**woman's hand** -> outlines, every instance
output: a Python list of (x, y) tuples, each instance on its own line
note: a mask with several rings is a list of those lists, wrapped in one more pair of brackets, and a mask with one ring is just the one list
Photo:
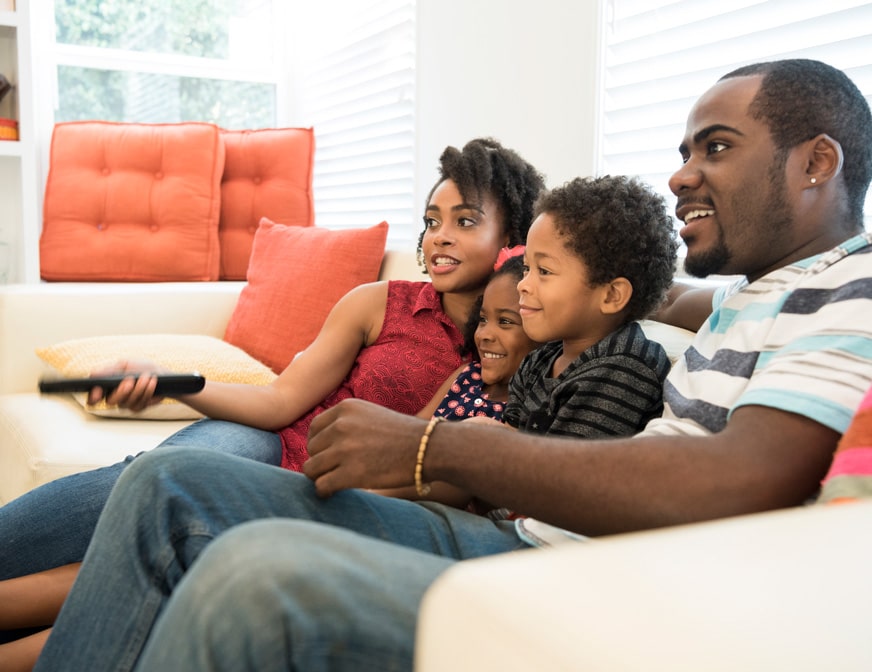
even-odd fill
[(96, 404), (104, 398), (107, 404), (138, 411), (160, 402), (162, 398), (154, 395), (157, 382), (157, 374), (170, 372), (149, 361), (143, 360), (122, 360), (107, 368), (92, 372), (92, 375), (126, 375), (125, 379), (112, 392), (107, 395), (101, 387), (93, 387), (88, 394), (88, 404)]
[(392, 411), (373, 403), (355, 399), (347, 399), (316, 417), (310, 427), (308, 448), (310, 455), (303, 468), (303, 473), (313, 480), (320, 496), (328, 496), (340, 490), (351, 488), (383, 489), (407, 486), (413, 483), (418, 445), (426, 427), (426, 420)]

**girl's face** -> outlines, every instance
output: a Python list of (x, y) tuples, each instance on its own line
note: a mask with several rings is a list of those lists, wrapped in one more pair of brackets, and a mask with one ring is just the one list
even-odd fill
[(598, 340), (604, 336), (601, 331), (605, 322), (601, 309), (605, 296), (609, 290), (609, 285), (593, 286), (589, 283), (587, 268), (583, 261), (567, 248), (550, 215), (544, 212), (535, 219), (529, 231), (525, 251), (526, 274), (517, 287), (520, 293), (520, 311), (525, 331), (539, 342), (562, 340), (566, 349), (571, 342), (580, 340), (580, 348), (591, 338)]
[(475, 344), (480, 356), (483, 382), (488, 385), (507, 384), (512, 375), (517, 371), (524, 357), (540, 344), (528, 337), (523, 328), (519, 308), (519, 296), (515, 277), (508, 273), (496, 277), (485, 288), (478, 324), (474, 336)]
[(425, 216), (425, 231), (422, 242), (422, 249), (427, 270), (437, 292), (461, 292), (478, 291), (492, 272), (499, 250), (507, 244), (508, 236), (504, 230), (504, 220), (496, 201), (488, 195), (479, 203), (464, 202), (456, 185), (452, 180), (444, 180), (434, 191), (427, 206)]

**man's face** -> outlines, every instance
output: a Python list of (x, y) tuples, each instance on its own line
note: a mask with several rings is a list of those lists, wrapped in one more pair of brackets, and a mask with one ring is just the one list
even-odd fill
[(670, 188), (677, 197), (676, 216), (686, 224), (679, 232), (687, 247), (685, 270), (699, 278), (712, 274), (743, 274), (753, 280), (780, 266), (790, 250), (793, 219), (785, 184), (785, 156), (778, 156), (768, 127), (762, 121), (753, 119), (748, 111), (762, 78), (754, 76), (728, 79), (718, 83), (702, 96), (690, 112), (684, 138), (680, 148), (684, 164), (670, 179)]

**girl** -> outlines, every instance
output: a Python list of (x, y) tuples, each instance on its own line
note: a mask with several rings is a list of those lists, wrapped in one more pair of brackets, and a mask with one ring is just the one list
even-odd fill
[[(466, 328), (464, 351), (473, 353), (473, 361), (460, 366), (445, 382), (427, 405), (416, 415), (423, 418), (442, 417), (448, 420), (462, 420), (470, 418), (489, 418), (500, 422), (508, 399), (510, 380), (526, 356), (541, 344), (529, 338), (523, 328), (519, 311), (518, 282), (523, 278), (523, 245), (502, 251), (494, 273), (477, 305), (473, 310)], [(426, 497), (427, 501), (436, 501), (460, 508), (467, 506), (471, 500), (469, 494), (445, 483), (434, 483)], [(414, 487), (378, 491), (382, 494), (410, 499), (421, 499)]]
[[(524, 242), (535, 199), (544, 184), (542, 176), (520, 156), (491, 139), (475, 139), (459, 150), (449, 146), (440, 157), (440, 177), (428, 196), (418, 253), (432, 282), (379, 282), (357, 287), (335, 305), (316, 340), (293, 360), (272, 385), (261, 387), (208, 382), (202, 392), (179, 399), (213, 419), (195, 423), (161, 444), (194, 446), (248, 456), (261, 461), (297, 470), (306, 458), (305, 443), (312, 418), (347, 397), (365, 398), (406, 413), (416, 413), (461, 360), (456, 347), (462, 342), (461, 329), (487, 281), (500, 248)], [(0, 509), (0, 535), (6, 551), (0, 555), (0, 579), (22, 577), (82, 560), (102, 506), (129, 458), (123, 463), (59, 479), (29, 492)], [(52, 622), (74, 571), (59, 570), (37, 580), (38, 599), (24, 599), (28, 578), (0, 585), (0, 609), (6, 609), (11, 595), (24, 608), (9, 619), (0, 618), (0, 628), (43, 626)], [(155, 370), (123, 363), (119, 369), (132, 374), (106, 400), (134, 410), (159, 401), (153, 396)], [(32, 661), (45, 638), (44, 631), (23, 655)], [(103, 392), (92, 389), (91, 402), (98, 401)], [(0, 667), (9, 650), (0, 649)]]

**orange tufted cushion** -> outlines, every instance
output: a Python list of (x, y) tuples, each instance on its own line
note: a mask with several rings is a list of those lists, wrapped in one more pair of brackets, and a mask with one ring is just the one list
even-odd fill
[(56, 124), (50, 150), (50, 168), (45, 192), (43, 229), (40, 240), (41, 277), (48, 281), (198, 281), (217, 280), (219, 271), (219, 238), (220, 182), (224, 164), (224, 147), (218, 126), (204, 123), (142, 124), (87, 121)]
[(225, 167), (222, 182), (221, 218), (219, 228), (221, 251), (220, 280), (245, 280), (253, 241), (261, 216), (290, 225), (309, 226), (314, 225), (314, 204), (312, 190), (312, 178), (314, 154), (314, 133), (310, 127), (237, 131), (222, 131), (225, 148)]
[(225, 332), (224, 340), (238, 347), (279, 373), (286, 367), (296, 353), (308, 346), (314, 340), (333, 305), (349, 291), (360, 284), (377, 280), (384, 253), (388, 224), (384, 222), (366, 229), (330, 230), (317, 227), (284, 226), (263, 218), (256, 233), (252, 251), (247, 284), (243, 289)]

